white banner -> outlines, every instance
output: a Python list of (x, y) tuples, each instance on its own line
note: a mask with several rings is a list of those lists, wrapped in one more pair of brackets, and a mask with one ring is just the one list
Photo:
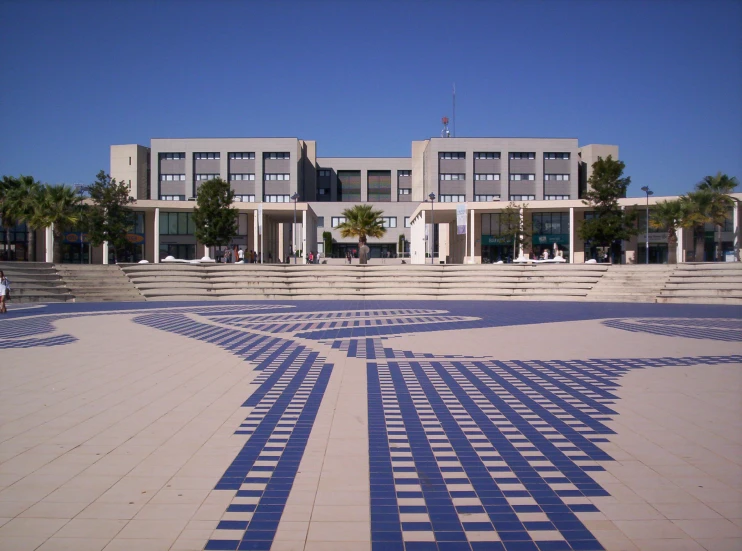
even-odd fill
[(456, 208), (457, 226), (457, 235), (467, 234), (467, 228), (466, 205), (464, 204), (457, 204)]

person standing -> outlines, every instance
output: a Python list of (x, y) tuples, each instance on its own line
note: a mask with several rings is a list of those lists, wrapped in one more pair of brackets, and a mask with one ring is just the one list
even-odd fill
[(0, 313), (7, 313), (6, 300), (10, 298), (10, 284), (9, 280), (5, 277), (4, 272), (0, 270)]
[(241, 247), (238, 251), (238, 259), (239, 261), (244, 263), (244, 251)]

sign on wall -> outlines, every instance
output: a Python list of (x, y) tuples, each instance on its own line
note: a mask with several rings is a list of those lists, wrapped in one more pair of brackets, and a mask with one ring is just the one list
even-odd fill
[(457, 204), (456, 208), (457, 226), (457, 235), (467, 234), (467, 228), (466, 205), (464, 204)]

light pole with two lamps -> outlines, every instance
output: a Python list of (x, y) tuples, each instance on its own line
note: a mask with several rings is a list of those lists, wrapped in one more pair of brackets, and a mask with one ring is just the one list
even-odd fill
[(296, 257), (296, 226), (297, 202), (299, 197), (298, 193), (294, 193), (291, 197), (291, 199), (294, 203), (294, 217), (292, 231), (292, 253), (294, 257), (294, 264), (298, 263), (297, 262)]
[(654, 194), (647, 185), (640, 189), (645, 192), (647, 201), (646, 204), (646, 220), (645, 243), (645, 262), (648, 266), (649, 262), (649, 236), (648, 238), (649, 230), (649, 196)]
[(435, 235), (434, 212), (434, 203), (436, 196), (432, 191), (428, 196), (431, 203), (431, 234), (430, 238), (431, 246), (431, 265), (434, 264), (434, 255)]

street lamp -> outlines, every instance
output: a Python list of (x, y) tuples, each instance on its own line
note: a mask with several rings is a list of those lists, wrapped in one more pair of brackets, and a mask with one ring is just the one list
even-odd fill
[(648, 266), (649, 262), (649, 239), (648, 235), (649, 231), (649, 196), (654, 194), (653, 193), (648, 186), (645, 186), (640, 189), (645, 192), (647, 201), (646, 204), (646, 220), (645, 243), (645, 262)]
[(434, 254), (435, 236), (434, 213), (434, 201), (436, 197), (432, 191), (428, 196), (431, 202), (431, 265), (434, 264)]
[(292, 251), (294, 258), (294, 264), (298, 263), (297, 262), (296, 257), (296, 214), (297, 202), (299, 197), (298, 193), (294, 193), (291, 197), (291, 199), (294, 203), (294, 216), (292, 232)]
[(88, 191), (88, 187), (83, 184), (76, 184), (75, 187), (80, 197), (80, 255), (80, 264), (84, 263), (83, 262), (84, 251), (83, 236), (83, 230), (82, 228), (83, 224), (82, 220), (83, 216), (83, 195), (85, 191)]

